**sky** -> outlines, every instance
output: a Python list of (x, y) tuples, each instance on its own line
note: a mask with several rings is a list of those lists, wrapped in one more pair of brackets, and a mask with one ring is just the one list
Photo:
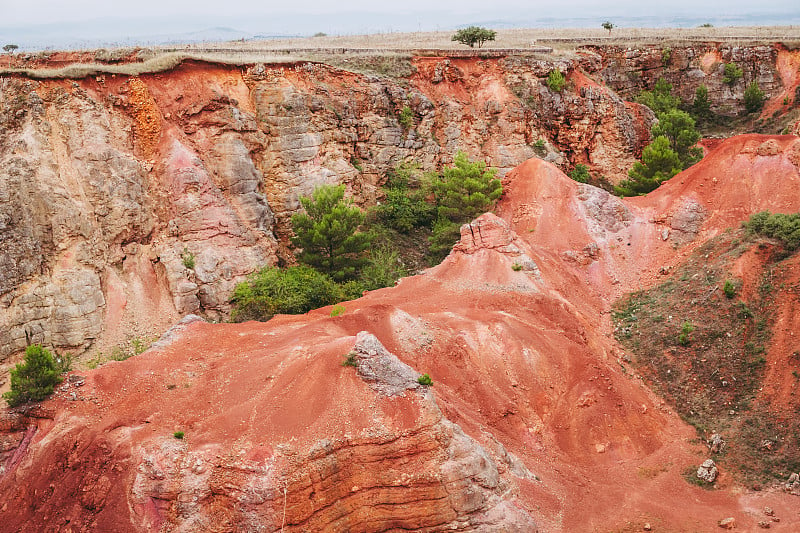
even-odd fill
[[(487, 0), (404, 0), (400, 2), (382, 2), (375, 0), (296, 0), (286, 1), (264, 0), (137, 0), (124, 2), (109, 0), (0, 0), (0, 26), (16, 26), (115, 17), (141, 17), (175, 15), (212, 15), (223, 16), (250, 15), (266, 16), (274, 13), (295, 14), (321, 14), (354, 11), (407, 14), (412, 12), (441, 11), (449, 12), (455, 17), (467, 15), (471, 12), (487, 11)], [(771, 0), (768, 4), (745, 0), (707, 0), (701, 3), (694, 0), (675, 0), (659, 3), (636, 0), (609, 0), (602, 2), (583, 0), (557, 0), (546, 2), (518, 0), (493, 0), (491, 10), (498, 14), (508, 10), (523, 10), (548, 16), (562, 14), (569, 16), (575, 13), (645, 15), (652, 13), (656, 3), (663, 11), (684, 14), (700, 11), (706, 13), (736, 13), (755, 10), (790, 11), (800, 12), (800, 3), (796, 0)]]
[(226, 38), (265, 36), (309, 35), (319, 31), (331, 34), (373, 33), (391, 31), (420, 31), (447, 30), (472, 24), (485, 25), (499, 29), (513, 27), (595, 27), (603, 20), (611, 20), (620, 27), (629, 26), (685, 27), (712, 21), (717, 25), (778, 24), (800, 24), (800, 0), (772, 0), (765, 2), (750, 0), (670, 0), (666, 2), (649, 2), (645, 0), (608, 0), (601, 2), (586, 0), (417, 0), (386, 1), (372, 0), (149, 0), (0, 0), (0, 42), (13, 42), (29, 48), (75, 44), (101, 44), (105, 42), (156, 42), (170, 36), (183, 36), (216, 28), (219, 35)]

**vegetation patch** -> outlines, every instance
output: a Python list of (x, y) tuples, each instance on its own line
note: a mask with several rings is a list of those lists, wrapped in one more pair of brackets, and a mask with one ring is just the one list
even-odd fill
[[(755, 232), (742, 229), (716, 238), (700, 248), (664, 282), (651, 289), (630, 294), (615, 303), (613, 314), (616, 338), (633, 354), (633, 364), (643, 378), (661, 395), (671, 403), (683, 419), (695, 427), (703, 438), (720, 432), (728, 443), (725, 453), (716, 457), (748, 482), (759, 483), (782, 480), (787, 473), (800, 471), (800, 407), (793, 413), (781, 413), (755, 399), (762, 385), (766, 367), (766, 353), (771, 334), (776, 280), (781, 274), (781, 262), (787, 255), (780, 247), (766, 247), (767, 258), (758, 288), (748, 300), (741, 299), (738, 283), (731, 281), (730, 272), (735, 260), (751, 247), (765, 245), (757, 243)], [(761, 221), (765, 215), (758, 214), (756, 220)]]
[(24, 361), (10, 371), (11, 383), (11, 390), (2, 396), (11, 408), (28, 402), (37, 402), (45, 399), (53, 393), (55, 386), (61, 382), (60, 374), (66, 370), (51, 353), (40, 345), (31, 345), (26, 348)]

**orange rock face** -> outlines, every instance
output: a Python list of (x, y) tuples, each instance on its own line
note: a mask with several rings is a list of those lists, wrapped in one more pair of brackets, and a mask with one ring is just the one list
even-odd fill
[[(797, 138), (752, 136), (723, 141), (700, 163), (647, 196), (626, 201), (570, 180), (550, 164), (532, 159), (505, 175), (506, 191), (496, 215), (486, 214), (462, 228), (461, 242), (441, 265), (344, 305), (346, 312), (333, 318), (328, 307), (300, 316), (279, 316), (267, 323), (215, 324), (186, 320), (146, 353), (123, 362), (113, 362), (70, 381), (37, 411), (2, 418), (0, 501), (5, 526), (16, 531), (151, 531), (155, 530), (380, 531), (396, 529), (431, 531), (600, 531), (617, 530), (714, 531), (722, 518), (734, 517), (739, 529), (755, 528), (766, 505), (782, 520), (772, 528), (789, 532), (798, 527), (794, 496), (777, 492), (743, 493), (730, 487), (710, 492), (687, 484), (681, 473), (704, 460), (689, 428), (624, 367), (623, 354), (611, 335), (610, 303), (618, 295), (652, 283), (660, 268), (673, 264), (709, 238), (759, 210), (798, 211), (800, 204)], [(420, 386), (416, 378), (426, 372), (434, 385)]]

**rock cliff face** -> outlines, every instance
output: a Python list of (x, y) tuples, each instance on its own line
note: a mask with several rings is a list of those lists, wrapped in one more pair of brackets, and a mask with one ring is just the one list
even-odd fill
[[(556, 160), (564, 160), (555, 150), (576, 149), (613, 173), (625, 168), (646, 139), (646, 129), (633, 127), (642, 119), (608, 89), (553, 94), (542, 81), (551, 68), (569, 69), (571, 65), (532, 61), (420, 58), (411, 79), (395, 80), (354, 74), (318, 64), (237, 68), (191, 63), (166, 73), (139, 77), (101, 76), (73, 81), (37, 81), (3, 77), (0, 99), (0, 267), (0, 359), (33, 342), (79, 351), (99, 341), (117, 342), (127, 335), (151, 335), (185, 313), (201, 312), (212, 318), (224, 317), (234, 284), (258, 268), (286, 258), (290, 215), (299, 208), (298, 198), (324, 183), (346, 183), (351, 196), (360, 204), (374, 203), (381, 175), (402, 161), (413, 160), (430, 170), (450, 162), (458, 149), (506, 170), (537, 154), (536, 140), (547, 141), (539, 152)], [(414, 124), (401, 126), (397, 116), (404, 107), (411, 108)]]
[[(650, 89), (660, 77), (672, 83), (674, 94), (680, 97), (683, 102), (690, 103), (694, 100), (696, 88), (704, 84), (707, 88), (713, 114), (735, 116), (744, 112), (744, 90), (754, 80), (770, 102), (764, 108), (769, 114), (786, 109), (796, 103), (800, 52), (780, 45), (743, 47), (728, 43), (668, 48), (654, 46), (630, 48), (604, 47), (590, 48), (583, 66), (605, 84), (612, 88), (624, 98), (633, 98), (641, 89)], [(731, 84), (723, 80), (725, 63), (734, 63), (742, 69), (742, 77)]]
[[(794, 52), (768, 47), (674, 50), (665, 64), (659, 50), (585, 52), (583, 59), (546, 61), (527, 56), (486, 59), (431, 57), (413, 58), (413, 74), (404, 78), (361, 75), (314, 63), (237, 67), (190, 62), (166, 72), (135, 77), (104, 75), (80, 79), (35, 81), (17, 77), (0, 78), (0, 360), (34, 342), (79, 352), (90, 346), (115, 344), (131, 336), (152, 336), (184, 314), (198, 312), (212, 319), (225, 318), (234, 285), (262, 266), (289, 260), (290, 215), (299, 208), (299, 198), (323, 183), (346, 183), (350, 197), (363, 206), (375, 201), (383, 174), (402, 161), (415, 160), (428, 170), (442, 167), (461, 149), (505, 172), (526, 160), (538, 156), (566, 167), (583, 162), (612, 181), (622, 178), (648, 140), (654, 116), (647, 108), (622, 100), (659, 73), (667, 73), (680, 91), (691, 92), (700, 78), (711, 80), (713, 102), (720, 108), (740, 98), (719, 82), (719, 65), (709, 58), (741, 60), (747, 78), (757, 76), (767, 94), (775, 95), (797, 85)], [(548, 89), (545, 77), (555, 68), (565, 72), (570, 82), (562, 93)], [(400, 124), (399, 115), (406, 108), (411, 111), (412, 123)]]
[[(618, 295), (653, 283), (662, 268), (676, 265), (711, 238), (759, 209), (794, 211), (800, 208), (800, 139), (751, 135), (722, 142), (702, 162), (644, 198), (621, 199), (569, 179), (554, 166), (533, 158), (505, 175), (506, 192), (495, 214), (485, 214), (461, 228), (461, 240), (441, 265), (345, 304), (345, 312), (332, 318), (329, 307), (298, 316), (279, 316), (266, 323), (211, 324), (189, 317), (146, 353), (68, 378), (53, 397), (34, 410), (0, 416), (0, 507), (5, 527), (15, 531), (232, 531), (240, 530), (289, 531), (591, 531), (639, 530), (647, 522), (669, 531), (712, 531), (720, 517), (734, 516), (742, 529), (753, 530), (765, 505), (784, 518), (774, 529), (797, 530), (796, 501), (789, 493), (747, 493), (722, 481), (718, 491), (688, 486), (682, 474), (703, 462), (690, 429), (633, 374), (611, 333), (610, 302)], [(796, 295), (787, 293), (781, 350), (766, 352), (768, 368), (795, 348)], [(423, 371), (433, 377), (432, 387), (416, 381)], [(793, 377), (776, 376), (790, 394)], [(680, 232), (680, 243), (670, 240), (670, 232)]]

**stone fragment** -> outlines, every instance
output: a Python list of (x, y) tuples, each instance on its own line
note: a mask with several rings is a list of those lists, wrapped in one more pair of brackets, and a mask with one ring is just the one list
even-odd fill
[(736, 527), (736, 522), (735, 518), (731, 517), (730, 517), (723, 519), (718, 522), (718, 526), (723, 529), (729, 529), (727, 530), (735, 529)]
[(708, 442), (709, 448), (712, 453), (721, 453), (725, 449), (726, 443), (720, 434), (714, 433), (710, 438)]
[(701, 465), (698, 469), (696, 474), (698, 478), (705, 481), (709, 483), (713, 483), (717, 477), (718, 471), (717, 467), (712, 459), (706, 459)]

